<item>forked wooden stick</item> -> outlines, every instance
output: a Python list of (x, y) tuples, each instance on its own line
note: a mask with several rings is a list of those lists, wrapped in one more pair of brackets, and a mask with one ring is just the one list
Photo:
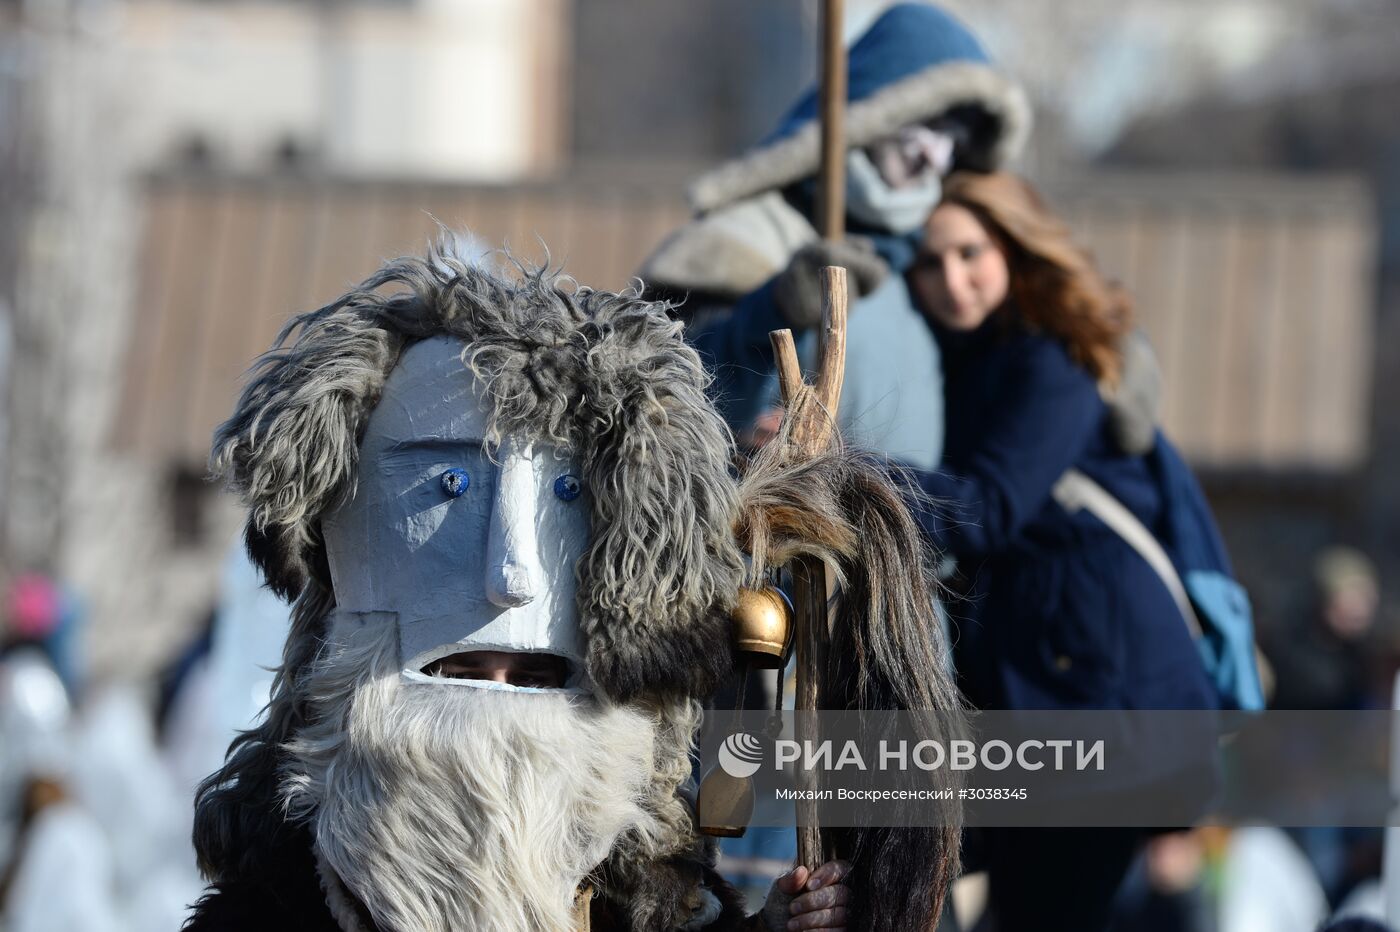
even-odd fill
[[(787, 417), (791, 418), (788, 457), (795, 462), (822, 453), (832, 441), (844, 377), (847, 307), (846, 269), (829, 265), (821, 271), (823, 323), (817, 376), (814, 386), (804, 383), (790, 329), (770, 332)], [(797, 685), (795, 708), (800, 714), (817, 711), (829, 642), (826, 565), (819, 559), (801, 558), (793, 563)], [(816, 804), (808, 793), (798, 803), (798, 861), (812, 869), (829, 858), (816, 817)], [(797, 736), (804, 747), (819, 740), (815, 715), (798, 715)], [(799, 790), (816, 789), (816, 774), (798, 768)]]

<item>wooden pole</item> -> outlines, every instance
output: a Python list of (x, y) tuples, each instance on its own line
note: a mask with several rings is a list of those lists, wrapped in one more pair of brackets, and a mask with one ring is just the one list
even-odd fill
[(847, 93), (847, 62), (843, 38), (844, 0), (823, 0), (821, 30), (821, 164), (819, 194), (819, 233), (828, 240), (841, 239), (844, 233), (845, 197), (845, 108)]
[[(794, 459), (822, 453), (832, 438), (844, 377), (847, 290), (846, 269), (826, 266), (822, 271), (822, 317), (820, 364), (815, 387), (803, 381), (790, 330), (770, 332), (787, 417), (793, 419), (789, 436)], [(845, 109), (847, 93), (847, 63), (843, 38), (844, 0), (823, 0), (821, 19), (821, 85), (820, 89), (821, 155), (817, 213), (819, 233), (827, 240), (840, 240), (844, 234), (845, 196)], [(802, 558), (793, 563), (797, 693), (794, 708), (800, 713), (814, 713), (818, 707), (830, 636), (827, 614), (827, 568), (821, 561)], [(814, 869), (829, 857), (819, 828), (815, 801), (798, 801), (798, 862)], [(817, 741), (820, 734), (814, 714), (798, 715), (798, 741)], [(799, 789), (816, 789), (816, 775), (799, 771)]]
[[(822, 453), (832, 441), (844, 377), (847, 306), (847, 277), (845, 268), (827, 266), (822, 269), (822, 301), (823, 319), (819, 368), (815, 385), (807, 385), (801, 375), (790, 330), (770, 332), (787, 416), (792, 419), (789, 436), (791, 458), (798, 461)], [(814, 713), (819, 707), (822, 673), (826, 669), (829, 638), (826, 565), (818, 559), (801, 558), (793, 564), (797, 686), (795, 708), (800, 713)], [(798, 861), (812, 869), (830, 858), (818, 825), (816, 803), (808, 800), (798, 801)], [(817, 723), (813, 714), (798, 714), (797, 737), (802, 743), (819, 741)], [(799, 769), (798, 789), (817, 789), (816, 775)]]

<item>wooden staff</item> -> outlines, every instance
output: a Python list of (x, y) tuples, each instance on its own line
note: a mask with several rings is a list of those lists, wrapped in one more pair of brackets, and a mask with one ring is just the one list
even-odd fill
[[(790, 425), (790, 456), (795, 460), (819, 454), (831, 444), (844, 376), (847, 293), (846, 269), (829, 266), (822, 269), (823, 326), (821, 336), (820, 364), (815, 384), (810, 386), (803, 381), (791, 330), (772, 331), (770, 338), (778, 365), (780, 383)], [(793, 598), (796, 648), (796, 711), (810, 714), (798, 715), (797, 738), (807, 746), (820, 738), (815, 717), (821, 690), (821, 676), (826, 667), (830, 633), (827, 615), (827, 568), (820, 559), (800, 558), (792, 565), (794, 584)], [(832, 855), (824, 844), (817, 819), (817, 807), (812, 794), (802, 794), (810, 798), (798, 800), (798, 861), (813, 869)], [(798, 769), (799, 788), (806, 790), (817, 789), (817, 774)]]
[[(798, 459), (821, 453), (831, 441), (844, 378), (847, 295), (846, 269), (828, 266), (822, 269), (822, 327), (817, 380), (813, 387), (804, 382), (790, 329), (770, 332), (787, 417), (792, 419), (789, 454)], [(822, 7), (821, 150), (818, 216), (820, 233), (830, 241), (844, 236), (845, 151), (844, 116), (847, 91), (846, 57), (843, 40), (843, 0), (824, 0)], [(792, 566), (797, 669), (795, 707), (799, 714), (796, 733), (800, 742), (816, 742), (819, 730), (815, 718), (830, 637), (827, 609), (827, 568), (821, 560), (799, 558)], [(815, 801), (798, 800), (798, 861), (812, 870), (831, 856), (819, 828)], [(799, 788), (816, 789), (816, 775), (799, 769)]]
[[(788, 457), (794, 462), (818, 454), (831, 442), (844, 378), (847, 302), (846, 269), (829, 265), (821, 270), (823, 326), (817, 382), (811, 387), (804, 382), (791, 329), (770, 331), (783, 400), (790, 425)], [(819, 230), (827, 241), (844, 237), (845, 187), (844, 114), (847, 91), (846, 58), (842, 34), (843, 0), (822, 0), (822, 62), (820, 98), (821, 156), (817, 211)], [(824, 562), (800, 558), (791, 565), (794, 580), (793, 607), (797, 689), (795, 710), (811, 713), (817, 710), (830, 635), (827, 613), (827, 574)], [(751, 783), (726, 778), (717, 768), (701, 782), (698, 805), (702, 832), (724, 836), (741, 835), (753, 806)], [(798, 861), (813, 870), (829, 858), (817, 822), (815, 801), (798, 801)], [(815, 742), (818, 731), (814, 715), (798, 716), (798, 740)], [(799, 773), (799, 785), (804, 789), (816, 788), (815, 774)]]
[(818, 231), (827, 240), (839, 240), (844, 236), (845, 196), (845, 136), (844, 121), (847, 92), (847, 62), (843, 39), (844, 0), (824, 0), (822, 7), (821, 133), (821, 151), (819, 221)]

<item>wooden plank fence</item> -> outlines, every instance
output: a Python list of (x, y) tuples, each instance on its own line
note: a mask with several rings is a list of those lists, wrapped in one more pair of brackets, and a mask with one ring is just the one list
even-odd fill
[[(1372, 347), (1375, 228), (1368, 192), (1351, 178), (1283, 176), (1173, 176), (1153, 173), (1050, 180), (1043, 187), (1105, 269), (1132, 289), (1141, 321), (1152, 337), (1165, 373), (1164, 421), (1170, 433), (1198, 465), (1233, 470), (1335, 472), (1354, 468), (1367, 454)], [(688, 214), (675, 187), (615, 184), (537, 184), (500, 187), (287, 178), (190, 178), (153, 179), (148, 188), (142, 265), (123, 400), (112, 440), (119, 449), (151, 460), (189, 464), (203, 460), (213, 428), (229, 411), (243, 372), (292, 313), (322, 305), (392, 256), (420, 252), (441, 224), (470, 231), (485, 248), (508, 244), (514, 254), (539, 261), (548, 242), (552, 261), (591, 286), (617, 289), (626, 284), (645, 255)]]

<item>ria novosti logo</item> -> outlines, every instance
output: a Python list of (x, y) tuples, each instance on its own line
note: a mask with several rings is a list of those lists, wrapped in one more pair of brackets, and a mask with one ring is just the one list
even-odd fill
[[(982, 742), (967, 739), (907, 741), (880, 740), (873, 749), (854, 740), (836, 741), (831, 739), (808, 741), (777, 739), (774, 743), (773, 767), (779, 771), (791, 767), (802, 770), (836, 772), (846, 771), (969, 770), (1001, 771), (1011, 769), (1034, 771), (1044, 770), (1105, 770), (1105, 740), (1062, 739), (1024, 740), (1014, 745), (1005, 740), (995, 739)], [(720, 766), (729, 776), (744, 780), (759, 772), (767, 758), (764, 741), (747, 732), (734, 732), (724, 739), (717, 752)]]
[(764, 757), (762, 743), (754, 735), (740, 732), (732, 734), (724, 740), (718, 751), (718, 760), (721, 767), (729, 776), (739, 779), (746, 779), (753, 776), (760, 768)]

